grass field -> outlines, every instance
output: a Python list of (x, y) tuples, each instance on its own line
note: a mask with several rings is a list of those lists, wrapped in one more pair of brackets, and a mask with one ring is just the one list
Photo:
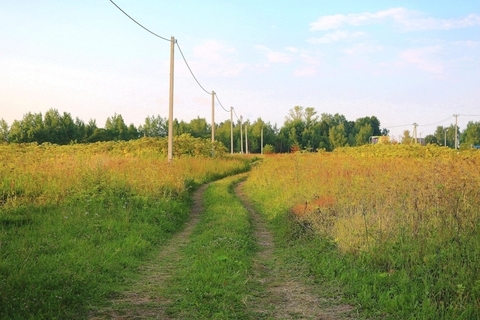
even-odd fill
[(80, 317), (90, 305), (97, 304), (122, 286), (126, 280), (134, 276), (138, 267), (158, 246), (180, 229), (189, 216), (190, 190), (201, 183), (247, 170), (249, 165), (247, 160), (231, 157), (208, 158), (200, 156), (179, 157), (169, 164), (160, 150), (162, 142), (154, 139), (142, 139), (138, 141), (101, 143), (89, 145), (58, 146), (52, 145), (0, 145), (0, 317), (6, 319), (59, 319)]
[[(243, 189), (266, 221), (276, 241), (271, 257), (282, 274), (295, 270), (295, 281), (312, 283), (326, 295), (328, 303), (339, 300), (366, 317), (398, 319), (478, 319), (480, 315), (480, 153), (432, 147), (380, 145), (340, 149), (330, 153), (275, 155), (267, 156), (249, 172)], [(154, 139), (66, 146), (42, 145), (0, 145), (0, 319), (64, 319), (83, 318), (92, 310), (99, 310), (120, 292), (127, 290), (138, 276), (140, 268), (151, 262), (162, 247), (189, 219), (192, 190), (202, 183), (249, 170), (252, 158), (221, 156), (221, 149), (216, 150), (217, 157), (211, 159), (211, 146), (204, 141), (184, 137), (176, 141), (186, 152), (177, 154), (172, 164), (165, 160), (164, 141)], [(152, 289), (168, 302), (164, 311), (173, 318), (234, 318), (249, 319), (261, 314), (246, 307), (263, 300), (259, 298), (268, 291), (260, 281), (252, 281), (254, 255), (259, 248), (252, 237), (252, 219), (231, 190), (238, 176), (211, 184), (205, 193), (203, 214), (174, 265), (168, 287)]]
[(319, 281), (340, 282), (353, 303), (359, 305), (370, 315), (406, 319), (477, 319), (480, 315), (480, 193), (480, 153), (472, 151), (458, 152), (442, 148), (414, 146), (378, 146), (342, 149), (332, 153), (281, 155), (266, 157), (263, 164), (252, 170), (245, 189), (263, 215), (274, 224), (278, 236), (291, 252), (291, 259), (308, 263), (312, 274)]

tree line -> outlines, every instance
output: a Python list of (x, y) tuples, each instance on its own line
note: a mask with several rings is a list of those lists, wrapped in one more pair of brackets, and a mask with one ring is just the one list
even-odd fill
[[(248, 138), (248, 151), (252, 153), (260, 153), (262, 136), (266, 152), (275, 152), (280, 153), (303, 150), (310, 151), (324, 150), (331, 151), (339, 147), (358, 146), (370, 143), (372, 136), (388, 135), (388, 130), (380, 127), (380, 121), (374, 116), (358, 118), (354, 121), (348, 121), (344, 115), (323, 113), (319, 116), (314, 108), (297, 106), (289, 110), (282, 128), (264, 121), (260, 118), (254, 121), (246, 120), (241, 124), (239, 120), (233, 123), (233, 152), (247, 151), (246, 143)], [(146, 117), (144, 123), (137, 127), (133, 124), (127, 125), (119, 113), (107, 118), (104, 128), (97, 126), (95, 119), (86, 123), (78, 117), (74, 119), (68, 112), (61, 113), (56, 109), (50, 109), (45, 114), (28, 112), (21, 120), (16, 120), (9, 126), (5, 119), (0, 119), (0, 140), (9, 143), (50, 143), (62, 145), (74, 143), (91, 143), (103, 141), (116, 141), (138, 139), (142, 137), (166, 137), (168, 133), (168, 119), (159, 115)], [(206, 119), (198, 117), (188, 122), (174, 120), (173, 130), (175, 136), (186, 134), (200, 138), (210, 138), (212, 128)], [(480, 123), (471, 122), (462, 134), (458, 131), (461, 143), (471, 145), (480, 145)], [(453, 147), (454, 125), (448, 128), (438, 127), (436, 133), (425, 137), (425, 142), (443, 145), (446, 140), (442, 138), (446, 132), (448, 146)], [(215, 138), (230, 150), (232, 125), (230, 119), (215, 125)], [(411, 143), (410, 131), (405, 131), (401, 143)]]

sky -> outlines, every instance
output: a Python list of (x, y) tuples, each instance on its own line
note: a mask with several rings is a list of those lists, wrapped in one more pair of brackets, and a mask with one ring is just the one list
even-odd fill
[[(211, 120), (212, 91), (216, 91), (215, 122), (219, 123), (230, 119), (230, 107), (234, 108), (236, 115), (252, 122), (258, 119), (282, 126), (289, 110), (296, 106), (311, 107), (319, 113), (342, 114), (351, 122), (361, 117), (376, 116), (393, 137), (398, 137), (405, 130), (413, 131), (413, 123), (418, 123), (417, 134), (424, 137), (434, 132), (437, 126), (448, 126), (456, 122), (453, 114), (458, 114), (458, 125), (462, 131), (469, 121), (480, 121), (480, 0), (399, 1), (243, 0), (167, 0), (113, 0), (117, 5), (156, 36), (140, 27), (108, 0), (57, 1), (51, 0), (0, 0), (0, 116), (10, 124), (30, 112), (43, 114), (51, 108), (66, 112), (87, 122), (94, 118), (99, 127), (103, 127), (107, 118), (120, 113), (127, 124), (142, 125), (148, 116), (168, 117), (170, 40), (173, 35), (177, 42), (174, 54), (174, 118), (186, 121), (199, 117)], [(182, 52), (194, 76), (190, 72), (182, 56)]]

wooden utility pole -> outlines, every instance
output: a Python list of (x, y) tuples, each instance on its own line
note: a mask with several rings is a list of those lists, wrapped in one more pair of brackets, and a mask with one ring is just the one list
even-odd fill
[(215, 124), (214, 120), (215, 118), (214, 116), (215, 112), (214, 107), (215, 103), (214, 102), (215, 97), (215, 93), (216, 92), (212, 91), (212, 122), (211, 127), (212, 125), (211, 134), (211, 141), (214, 142), (215, 140)]
[(262, 122), (261, 135), (261, 154), (263, 154), (263, 129), (264, 131), (263, 127), (263, 123)]
[(173, 102), (174, 96), (173, 98), (174, 92), (174, 55), (175, 39), (172, 35), (171, 39), (170, 62), (170, 79), (169, 102), (169, 117), (168, 140), (168, 162), (171, 162), (173, 158)]
[(246, 154), (248, 154), (249, 153), (248, 148), (248, 130), (247, 132), (248, 126), (247, 128), (248, 124), (246, 122), (245, 127), (245, 133), (246, 147), (245, 145), (246, 149)]
[(241, 154), (243, 154), (243, 138), (242, 125), (243, 127), (242, 120), (242, 116), (240, 116), (240, 126), (241, 142)]
[(230, 111), (231, 115), (231, 119), (230, 117), (231, 123), (231, 154), (233, 155), (234, 151), (233, 153), (233, 107), (231, 107)]
[(416, 144), (418, 142), (417, 139), (417, 128), (418, 124), (416, 123), (413, 124), (414, 128), (413, 133), (414, 143)]
[(458, 143), (458, 139), (457, 135), (458, 131), (458, 118), (459, 114), (455, 114), (452, 116), (454, 116), (456, 120), (455, 121), (455, 142), (454, 149), (457, 149)]

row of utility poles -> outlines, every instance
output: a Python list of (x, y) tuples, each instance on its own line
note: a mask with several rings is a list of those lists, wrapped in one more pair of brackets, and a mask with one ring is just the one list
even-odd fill
[[(458, 149), (458, 120), (459, 114), (454, 114), (453, 117), (455, 117), (455, 134), (454, 138), (455, 140), (454, 145), (454, 149)], [(416, 144), (418, 142), (417, 137), (417, 128), (418, 124), (417, 123), (413, 123), (414, 128), (413, 131), (413, 138)], [(444, 146), (446, 146), (446, 135), (449, 128), (446, 128), (444, 132)], [(420, 141), (421, 139), (421, 134), (420, 136)]]
[[(170, 59), (169, 92), (169, 108), (168, 131), (168, 147), (167, 156), (168, 162), (171, 162), (173, 158), (173, 115), (174, 93), (174, 61), (175, 45), (178, 45), (175, 37), (171, 36), (170, 40), (155, 33), (145, 27), (129, 15), (112, 0), (110, 1), (113, 5), (134, 22), (148, 32), (159, 38), (170, 42)], [(215, 92), (211, 91), (212, 99), (212, 144), (215, 140)], [(233, 106), (230, 110), (231, 114), (231, 152), (233, 155)], [(179, 48), (180, 52), (183, 57), (188, 68), (200, 87), (207, 93), (210, 93), (205, 90), (197, 80), (184, 57), (180, 47)], [(248, 137), (246, 137), (247, 145), (247, 154), (248, 152)], [(241, 153), (243, 153), (243, 139), (242, 141)], [(242, 127), (242, 117), (240, 117), (240, 124)], [(263, 145), (263, 134), (262, 136), (262, 147)], [(225, 111), (229, 111), (224, 109)]]
[[(172, 35), (170, 42), (170, 76), (169, 99), (168, 140), (168, 153), (167, 158), (170, 163), (173, 159), (173, 110), (174, 88), (174, 57), (176, 40)], [(211, 92), (212, 97), (212, 101), (211, 110), (212, 114), (211, 123), (211, 138), (212, 144), (215, 140), (215, 91)], [(234, 108), (230, 107), (231, 135), (231, 154), (234, 154), (233, 147), (233, 116)], [(240, 151), (243, 155), (244, 152), (243, 147), (243, 118), (244, 117), (240, 116), (241, 142), (241, 146)], [(248, 137), (247, 124), (245, 124), (245, 153), (249, 154), (248, 145)], [(261, 136), (261, 152), (263, 155), (263, 127), (262, 125)]]

